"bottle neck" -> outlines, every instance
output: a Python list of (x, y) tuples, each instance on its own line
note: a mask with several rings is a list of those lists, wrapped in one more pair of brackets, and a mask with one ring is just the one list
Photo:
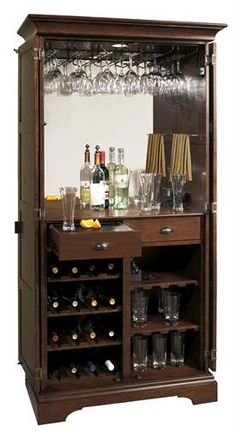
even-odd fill
[(101, 166), (105, 166), (105, 153), (106, 152), (102, 151), (100, 153), (100, 162)]
[(95, 157), (94, 162), (96, 166), (100, 166), (100, 152), (96, 152), (95, 155)]
[(89, 151), (85, 151), (84, 158), (84, 162), (90, 164), (90, 152)]
[(124, 165), (124, 152), (119, 152), (118, 155), (118, 164), (120, 165)]
[(114, 150), (110, 150), (109, 155), (109, 163), (114, 163), (115, 165), (115, 151)]

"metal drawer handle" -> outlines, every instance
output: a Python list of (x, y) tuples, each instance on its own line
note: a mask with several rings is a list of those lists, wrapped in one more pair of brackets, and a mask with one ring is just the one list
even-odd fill
[(109, 249), (108, 248), (112, 245), (108, 242), (103, 242), (99, 243), (95, 243), (93, 247), (93, 249), (98, 251), (103, 250)]
[(170, 234), (174, 232), (174, 229), (171, 227), (164, 227), (160, 229), (160, 233), (163, 234)]

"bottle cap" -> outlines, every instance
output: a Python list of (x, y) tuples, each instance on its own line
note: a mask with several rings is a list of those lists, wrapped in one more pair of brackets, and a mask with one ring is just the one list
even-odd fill
[(114, 337), (115, 336), (115, 332), (113, 330), (109, 330), (108, 335), (109, 333), (109, 337)]
[(74, 266), (73, 266), (71, 270), (71, 271), (73, 274), (77, 274), (78, 272), (78, 267)]
[(92, 333), (91, 331), (89, 335), (91, 339), (95, 339), (96, 338), (96, 334), (93, 330)]
[(97, 307), (97, 300), (95, 299), (94, 298), (91, 302), (91, 306), (93, 307)]
[(72, 305), (74, 308), (78, 307), (78, 303), (79, 304), (77, 300), (73, 300)]
[(116, 301), (115, 298), (111, 298), (109, 299), (109, 303), (111, 306), (115, 305)]
[(100, 162), (101, 164), (105, 164), (105, 151), (100, 151)]
[(74, 365), (71, 369), (71, 373), (74, 374), (78, 373), (77, 372), (77, 369)]
[(54, 266), (53, 266), (51, 271), (52, 271), (53, 274), (58, 274), (59, 270), (58, 267)]
[(72, 339), (75, 340), (79, 339), (78, 338), (78, 334), (74, 332), (72, 335)]
[(55, 310), (56, 309), (59, 307), (59, 302), (58, 301), (54, 301), (52, 304), (52, 306)]

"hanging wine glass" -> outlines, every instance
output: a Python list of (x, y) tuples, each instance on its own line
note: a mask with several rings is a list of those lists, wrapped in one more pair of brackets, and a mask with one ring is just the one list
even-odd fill
[(129, 58), (129, 68), (125, 75), (125, 79), (124, 77), (125, 83), (125, 87), (124, 94), (127, 96), (132, 96), (138, 94), (140, 90), (140, 79), (138, 75), (133, 69), (133, 63), (131, 55)]
[(145, 61), (144, 64), (144, 71), (140, 78), (140, 89), (143, 94), (149, 94), (150, 89), (151, 81), (150, 73), (148, 73), (147, 66), (147, 61)]
[(149, 94), (154, 95), (162, 94), (163, 92), (163, 79), (160, 65), (157, 65), (156, 59), (155, 58), (152, 72), (151, 70), (149, 74), (150, 78), (149, 83), (149, 88), (148, 90)]
[(86, 76), (82, 77), (79, 89), (79, 95), (82, 96), (91, 96), (95, 94), (94, 83), (94, 81), (92, 77), (92, 64), (90, 61), (87, 66), (88, 66), (88, 74), (87, 72)]
[(72, 83), (72, 91), (75, 92), (79, 92), (80, 88), (80, 84), (81, 85), (84, 78), (87, 78), (87, 76), (86, 72), (83, 67), (81, 59), (78, 59), (77, 57), (76, 64), (76, 70), (71, 73), (70, 76)]
[(47, 94), (55, 92), (59, 93), (61, 78), (62, 80), (62, 74), (58, 67), (58, 61), (56, 57), (54, 59), (50, 59), (49, 62), (49, 67), (48, 71), (45, 76), (45, 93)]
[(68, 73), (68, 66), (66, 62), (63, 66), (63, 75), (61, 80), (60, 81), (60, 94), (64, 96), (68, 96), (72, 94), (72, 80), (69, 74)]

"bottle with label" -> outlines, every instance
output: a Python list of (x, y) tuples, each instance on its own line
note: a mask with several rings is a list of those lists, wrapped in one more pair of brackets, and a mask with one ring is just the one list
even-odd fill
[(128, 169), (124, 164), (124, 149), (122, 148), (118, 148), (118, 164), (115, 169), (114, 180), (114, 194), (115, 192), (114, 201), (114, 208), (118, 210), (128, 209), (128, 184), (129, 180), (128, 173)]
[(115, 148), (113, 147), (109, 147), (109, 162), (107, 165), (107, 166), (109, 173), (109, 206), (113, 206), (114, 204), (114, 176), (116, 164), (115, 161)]
[(101, 169), (103, 170), (105, 178), (105, 208), (108, 208), (109, 206), (109, 172), (105, 164), (105, 153), (106, 152), (102, 151), (100, 153), (100, 159)]
[(83, 208), (89, 208), (90, 204), (90, 176), (91, 172), (90, 161), (90, 155), (89, 146), (87, 143), (85, 147), (84, 160), (84, 164), (80, 171), (80, 207)]
[(90, 208), (93, 210), (103, 210), (105, 206), (105, 176), (103, 170), (101, 169), (100, 162), (100, 157), (99, 146), (96, 146), (94, 166), (90, 174)]

